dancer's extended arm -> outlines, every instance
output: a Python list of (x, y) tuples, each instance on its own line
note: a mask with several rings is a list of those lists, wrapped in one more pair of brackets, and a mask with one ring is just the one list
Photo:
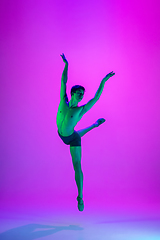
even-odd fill
[(113, 72), (111, 72), (105, 76), (102, 80), (98, 89), (93, 99), (92, 99), (85, 105), (84, 105), (82, 110), (80, 114), (82, 115), (84, 114), (93, 107), (93, 105), (97, 102), (101, 95), (104, 88), (105, 83), (108, 79), (114, 75), (116, 74), (112, 71)]
[(62, 75), (61, 82), (61, 86), (60, 95), (61, 101), (66, 95), (66, 85), (68, 77), (68, 62), (64, 54), (61, 54), (63, 55), (59, 55), (62, 57), (63, 61), (65, 64), (65, 65)]

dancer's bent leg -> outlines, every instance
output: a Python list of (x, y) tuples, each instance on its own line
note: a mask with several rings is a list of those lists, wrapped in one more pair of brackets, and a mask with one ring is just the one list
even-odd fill
[(104, 118), (99, 118), (101, 119), (98, 119), (95, 123), (88, 127), (77, 131), (80, 135), (82, 137), (83, 136), (88, 132), (93, 129), (97, 127), (106, 121)]

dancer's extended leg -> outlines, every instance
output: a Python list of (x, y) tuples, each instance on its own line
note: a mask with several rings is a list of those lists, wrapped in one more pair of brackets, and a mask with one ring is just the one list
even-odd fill
[(98, 119), (95, 123), (88, 127), (77, 131), (80, 135), (82, 137), (83, 136), (88, 132), (93, 129), (97, 127), (106, 121), (104, 118), (99, 118), (101, 119)]
[(84, 207), (84, 203), (82, 199), (83, 197), (83, 173), (81, 167), (81, 146), (70, 146), (70, 151), (72, 158), (73, 165), (75, 172), (75, 180), (77, 185), (78, 191), (78, 199), (77, 197), (78, 203), (78, 207), (79, 211), (83, 211)]

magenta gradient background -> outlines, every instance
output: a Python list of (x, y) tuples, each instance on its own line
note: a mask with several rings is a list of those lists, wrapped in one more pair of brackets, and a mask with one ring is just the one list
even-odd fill
[(0, 187), (1, 204), (32, 206), (42, 205), (57, 206), (66, 198), (66, 202), (75, 201), (77, 191), (74, 179), (74, 173), (69, 152), (69, 147), (63, 144), (57, 134), (56, 115), (60, 97), (59, 98), (61, 76), (64, 66), (60, 54), (64, 52), (69, 62), (69, 74), (67, 90), (70, 100), (70, 88), (77, 83), (85, 86), (86, 92), (82, 104), (91, 99), (96, 92), (102, 78), (110, 71), (115, 71), (116, 75), (107, 82), (100, 100), (95, 105), (83, 118), (77, 125), (76, 130), (88, 126), (101, 117), (107, 119), (106, 123), (92, 131), (82, 138), (82, 167), (84, 174), (84, 200), (89, 203), (99, 202), (99, 206), (130, 206), (155, 205), (160, 203), (160, 137), (160, 36), (159, 1), (135, 0), (131, 2), (127, 0), (99, 1), (84, 0), (54, 1), (22, 1), (18, 0), (12, 1), (2, 0), (0, 10), (1, 54), (1, 86), (0, 90), (1, 110), (0, 124), (1, 128), (1, 164)]

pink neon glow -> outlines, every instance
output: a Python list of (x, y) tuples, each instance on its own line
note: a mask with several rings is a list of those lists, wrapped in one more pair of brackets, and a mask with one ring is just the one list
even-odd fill
[(82, 167), (84, 174), (84, 200), (89, 202), (98, 201), (107, 205), (140, 205), (159, 203), (160, 199), (160, 149), (159, 145), (160, 127), (160, 38), (159, 1), (148, 2), (141, 0), (129, 1), (125, 0), (105, 1), (77, 1), (73, 0), (69, 1), (13, 1), (1, 1), (1, 45), (1, 86), (0, 90), (1, 102), (1, 171), (0, 180), (2, 184), (0, 189), (1, 201), (16, 204), (24, 203), (32, 205), (45, 203), (52, 205), (54, 201), (58, 204), (62, 196), (69, 200), (77, 197), (77, 191), (74, 179), (74, 173), (69, 152), (69, 147), (63, 144), (57, 134), (56, 121), (56, 114), (59, 102), (60, 80), (64, 65), (60, 56), (63, 51), (69, 62), (69, 71), (67, 91), (70, 98), (70, 88), (76, 84), (82, 84), (86, 89), (86, 93), (82, 102), (84, 104), (93, 97), (103, 77), (112, 70), (117, 74), (107, 82), (101, 97), (96, 104), (77, 125), (76, 130), (88, 126), (101, 117), (107, 119), (106, 123), (92, 131), (82, 138)]

